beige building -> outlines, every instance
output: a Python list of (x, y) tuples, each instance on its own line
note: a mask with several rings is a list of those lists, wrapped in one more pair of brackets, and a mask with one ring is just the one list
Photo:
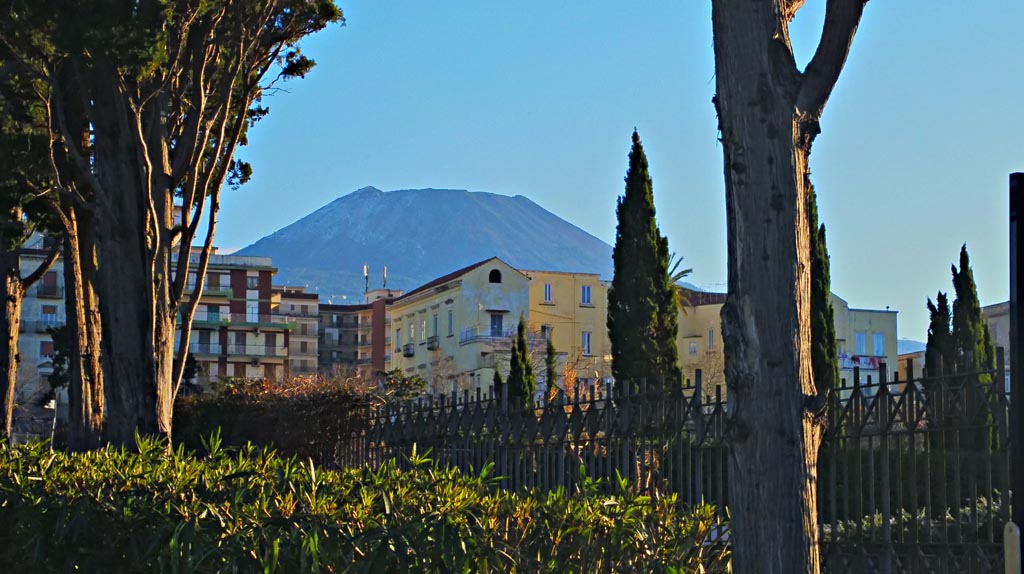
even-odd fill
[(1004, 364), (1005, 378), (1007, 389), (1009, 389), (1010, 373), (1010, 319), (1009, 300), (1005, 302), (989, 305), (982, 308), (982, 313), (990, 332), (994, 347), (1004, 349)]
[[(853, 386), (854, 367), (858, 367), (862, 383), (877, 382), (880, 364), (885, 363), (890, 374), (898, 367), (897, 336), (897, 311), (851, 308), (845, 300), (832, 293), (832, 300), (840, 367), (840, 379), (845, 379), (847, 386)], [(721, 334), (720, 312), (727, 296), (723, 293), (696, 292), (685, 290), (682, 294), (689, 304), (681, 309), (677, 342), (683, 377), (692, 384), (697, 369), (701, 369), (703, 385), (707, 394), (713, 393), (715, 386), (724, 386), (724, 356)]]
[(289, 375), (306, 375), (318, 372), (318, 336), (319, 314), (319, 296), (315, 293), (306, 293), (302, 287), (279, 286), (273, 288), (273, 307), (277, 309), (280, 315), (287, 317), (294, 325), (288, 340)]
[[(575, 372), (578, 382), (590, 382), (596, 379), (608, 379), (611, 375), (611, 349), (607, 326), (607, 299), (608, 283), (601, 280), (598, 274), (543, 271), (522, 271), (530, 278), (529, 305), (530, 330), (545, 340), (549, 335), (560, 358), (557, 371), (560, 376), (567, 361)], [(539, 388), (548, 388), (543, 367), (537, 371)]]
[[(453, 390), (489, 388), (496, 368), (506, 376), (511, 339), (520, 317), (529, 322), (529, 277), (495, 257), (468, 266), (429, 282), (392, 301), (387, 308), (391, 353), (386, 369), (400, 369), (409, 375), (417, 375), (427, 380), (429, 392), (449, 392)], [(543, 341), (531, 336), (531, 347), (539, 347), (543, 353)]]

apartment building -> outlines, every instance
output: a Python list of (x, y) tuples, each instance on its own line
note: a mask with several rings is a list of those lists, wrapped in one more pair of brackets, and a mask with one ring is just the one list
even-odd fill
[[(429, 392), (450, 392), (454, 390), (489, 388), (496, 369), (507, 375), (512, 336), (521, 317), (530, 322), (530, 278), (497, 257), (493, 257), (473, 264), (431, 281), (397, 298), (387, 306), (391, 352), (388, 369), (400, 369), (410, 375), (417, 375), (427, 380)], [(531, 350), (544, 351), (544, 341), (537, 335), (530, 337)]]
[[(608, 282), (602, 281), (599, 274), (528, 270), (523, 272), (530, 279), (529, 292), (529, 312), (531, 331), (546, 340), (549, 336), (559, 356), (558, 371), (559, 376), (567, 362), (581, 382), (590, 382), (597, 379), (611, 379), (611, 348), (607, 325), (607, 302)], [(546, 388), (545, 372), (541, 368), (538, 373), (538, 387)]]
[(318, 373), (318, 337), (319, 315), (319, 296), (315, 293), (306, 293), (303, 287), (276, 286), (272, 288), (273, 295), (272, 308), (276, 308), (279, 314), (295, 325), (288, 338), (288, 362), (290, 375), (306, 375)]
[(678, 318), (677, 344), (680, 368), (686, 387), (695, 384), (695, 375), (698, 368), (702, 374), (702, 383), (708, 395), (713, 395), (715, 387), (724, 386), (724, 353), (720, 334), (721, 330), (720, 312), (726, 297), (725, 293), (694, 291), (685, 289), (680, 292), (681, 306)]
[[(199, 383), (225, 378), (263, 378), (274, 381), (290, 375), (289, 353), (290, 336), (296, 325), (295, 319), (279, 312), (280, 297), (275, 297), (272, 285), (272, 277), (276, 271), (269, 257), (222, 255), (215, 253), (211, 255), (205, 283), (193, 321), (189, 350), (199, 365)], [(189, 297), (196, 287), (195, 273), (191, 271), (185, 291)], [(199, 253), (194, 251), (192, 265), (198, 264)]]
[[(39, 402), (50, 390), (48, 376), (52, 373), (54, 346), (49, 330), (64, 325), (66, 321), (64, 298), (63, 263), (59, 258), (36, 284), (29, 288), (23, 300), (18, 348), (20, 358), (15, 395), (15, 401), (24, 405)], [(43, 263), (49, 251), (49, 246), (42, 236), (36, 235), (29, 240), (20, 254), (20, 263), (23, 276), (32, 273)]]
[(369, 378), (374, 374), (373, 355), (373, 324), (374, 308), (371, 304), (341, 305), (320, 304), (319, 309), (319, 371), (326, 376), (343, 377), (358, 375), (364, 378)]

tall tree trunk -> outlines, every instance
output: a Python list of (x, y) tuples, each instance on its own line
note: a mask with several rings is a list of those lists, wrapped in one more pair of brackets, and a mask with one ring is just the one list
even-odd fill
[(12, 430), (14, 402), (19, 360), (18, 344), (24, 288), (20, 276), (20, 262), (18, 250), (7, 250), (0, 247), (0, 267), (4, 274), (3, 280), (0, 284), (0, 293), (5, 305), (4, 317), (0, 317), (0, 324), (3, 330), (3, 337), (0, 341), (0, 360), (4, 360), (3, 379), (0, 383), (0, 411), (3, 415), (2, 435), (10, 439)]
[(810, 244), (807, 207), (808, 161), (820, 114), (842, 68), (863, 9), (864, 0), (832, 0), (828, 2), (822, 38), (814, 57), (803, 74), (796, 67), (788, 35), (788, 24), (802, 0), (712, 0), (717, 89), (716, 102), (724, 156), (728, 230), (729, 296), (722, 311), (730, 421), (730, 496), (735, 570), (744, 573), (817, 573), (821, 570), (816, 495), (816, 462), (822, 435), (827, 390), (817, 391), (813, 381), (810, 347)]
[(69, 400), (68, 449), (75, 451), (84, 451), (100, 445), (105, 425), (104, 375), (101, 358), (101, 324), (94, 282), (96, 266), (92, 217), (85, 212), (66, 208), (66, 229), (64, 247), (65, 304), (71, 342), (68, 360)]

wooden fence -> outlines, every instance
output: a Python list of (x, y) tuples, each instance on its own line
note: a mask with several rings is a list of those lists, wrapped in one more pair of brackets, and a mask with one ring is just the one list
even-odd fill
[[(998, 350), (996, 370), (903, 381), (888, 378), (883, 364), (877, 381), (860, 384), (860, 373), (855, 371), (853, 382), (831, 394), (827, 432), (818, 463), (818, 498), (826, 573), (1002, 573), (1001, 532), (1009, 516), (1008, 405), (1002, 349)], [(333, 464), (340, 466), (376, 465), (389, 459), (403, 460), (414, 448), (431, 451), (434, 461), (472, 473), (493, 462), (503, 488), (514, 490), (573, 488), (583, 479), (599, 479), (609, 491), (622, 480), (631, 488), (654, 493), (677, 493), (681, 504), (714, 503), (724, 517), (728, 503), (727, 405), (723, 388), (704, 389), (698, 376), (695, 384), (664, 393), (661, 385), (638, 384), (632, 392), (616, 395), (604, 387), (587, 386), (530, 408), (510, 408), (506, 397), (494, 397), (482, 391), (433, 397), (374, 408), (334, 445)]]

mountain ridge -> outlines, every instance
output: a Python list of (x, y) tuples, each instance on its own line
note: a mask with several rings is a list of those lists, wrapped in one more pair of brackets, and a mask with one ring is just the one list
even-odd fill
[(371, 288), (381, 287), (383, 265), (388, 266), (388, 287), (407, 291), (453, 270), (496, 255), (517, 268), (600, 274), (604, 279), (612, 276), (611, 246), (577, 226), (561, 218), (522, 195), (508, 196), (489, 192), (439, 188), (410, 189), (383, 191), (373, 186), (366, 186), (332, 200), (309, 214), (239, 250), (236, 254), (270, 256), (279, 270), (275, 283), (304, 286), (320, 294), (322, 300), (349, 303), (361, 302), (365, 283), (362, 274), (363, 263), (370, 266)]

